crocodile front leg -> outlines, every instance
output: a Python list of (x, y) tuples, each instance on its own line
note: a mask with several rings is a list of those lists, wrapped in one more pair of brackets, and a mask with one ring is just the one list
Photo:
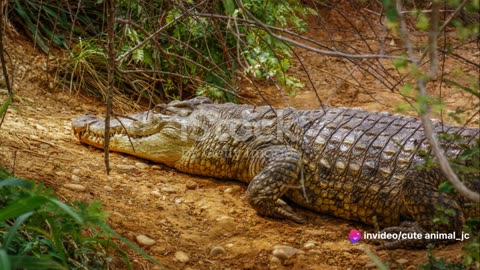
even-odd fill
[(270, 146), (260, 151), (254, 156), (255, 161), (252, 166), (256, 166), (264, 168), (253, 178), (248, 187), (247, 192), (248, 200), (251, 206), (261, 215), (278, 218), (286, 218), (298, 223), (303, 223), (303, 219), (294, 212), (281, 198), (290, 188), (299, 188), (295, 186), (298, 181), (301, 169), (301, 158), (298, 152), (290, 147), (284, 146)]

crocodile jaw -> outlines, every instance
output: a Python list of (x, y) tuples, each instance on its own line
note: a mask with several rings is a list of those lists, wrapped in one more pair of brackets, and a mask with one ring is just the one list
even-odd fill
[[(172, 166), (191, 148), (191, 142), (188, 141), (182, 129), (182, 124), (177, 121), (173, 121), (170, 116), (168, 120), (164, 121), (153, 114), (147, 115), (138, 114), (130, 116), (133, 119), (124, 118), (111, 121), (109, 149), (112, 151), (120, 152)], [(75, 135), (81, 143), (87, 144), (99, 148), (104, 148), (104, 137), (105, 127), (104, 120), (90, 114), (86, 114), (72, 121), (72, 127)]]

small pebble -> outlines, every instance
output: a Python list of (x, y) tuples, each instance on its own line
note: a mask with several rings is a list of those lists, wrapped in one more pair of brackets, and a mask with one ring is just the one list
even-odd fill
[(196, 182), (194, 181), (188, 181), (186, 184), (186, 188), (188, 189), (195, 190), (197, 187), (198, 186)]
[(136, 240), (140, 245), (145, 246), (151, 246), (155, 244), (156, 242), (156, 241), (152, 239), (145, 235), (138, 235), (137, 237), (136, 235)]
[(76, 174), (74, 175), (79, 174), (81, 173), (81, 170), (78, 168), (74, 168), (76, 169), (73, 169), (72, 174)]
[(136, 162), (135, 165), (137, 168), (142, 169), (148, 169), (149, 167), (149, 165), (145, 163), (141, 162)]
[(215, 246), (211, 249), (210, 254), (210, 256), (215, 257), (217, 256), (226, 254), (226, 252), (224, 248), (220, 246)]
[(39, 124), (35, 124), (34, 127), (39, 130), (46, 130), (48, 129), (43, 126)]
[(168, 187), (162, 187), (161, 190), (162, 192), (169, 193), (176, 193), (176, 190), (172, 188)]
[(293, 247), (281, 245), (275, 245), (272, 253), (273, 255), (281, 260), (285, 260), (290, 258), (297, 254), (298, 253), (305, 253), (301, 250)]
[(68, 183), (66, 184), (64, 184), (63, 187), (64, 187), (71, 190), (76, 191), (85, 191), (86, 188), (82, 185), (78, 184), (74, 184)]
[(113, 191), (113, 188), (109, 186), (104, 186), (103, 188), (108, 191)]
[(71, 178), (73, 181), (78, 182), (80, 181), (80, 177), (76, 175), (72, 175)]
[(117, 163), (116, 168), (123, 170), (133, 170), (137, 168), (135, 167), (137, 166), (133, 165), (118, 164)]
[(306, 243), (305, 243), (303, 247), (306, 249), (310, 250), (311, 249), (315, 247), (317, 245), (313, 242), (309, 241)]
[(180, 203), (184, 202), (185, 199), (181, 197), (180, 198), (176, 198), (174, 201), (175, 204), (182, 204)]
[(161, 166), (157, 165), (152, 165), (151, 168), (153, 170), (160, 170), (163, 168)]
[(176, 260), (178, 260), (180, 262), (185, 263), (189, 261), (190, 259), (189, 257), (185, 252), (181, 251), (176, 251), (174, 255)]
[(226, 215), (222, 215), (218, 217), (215, 220), (219, 222), (226, 221), (234, 221), (234, 218), (231, 217)]
[(226, 188), (224, 192), (229, 193), (234, 193), (240, 191), (242, 188), (239, 186), (236, 185)]
[(162, 194), (157, 190), (155, 190), (150, 193), (156, 197), (162, 197)]
[(273, 264), (281, 264), (281, 260), (277, 257), (276, 256), (272, 256), (270, 260), (270, 263)]
[(396, 262), (401, 265), (407, 264), (409, 261), (409, 260), (402, 258), (398, 259), (397, 258)]
[(121, 213), (120, 213), (116, 211), (112, 211), (111, 214), (114, 216), (116, 216), (123, 219), (127, 217)]

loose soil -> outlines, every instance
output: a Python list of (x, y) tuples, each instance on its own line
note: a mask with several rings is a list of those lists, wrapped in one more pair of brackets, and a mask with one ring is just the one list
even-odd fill
[[(361, 269), (376, 268), (366, 251), (391, 264), (393, 269), (411, 269), (427, 260), (427, 251), (420, 250), (375, 251), (375, 245), (362, 241), (352, 245), (347, 236), (352, 228), (374, 232), (373, 228), (357, 223), (315, 213), (298, 207), (294, 209), (307, 220), (306, 224), (297, 224), (287, 220), (277, 220), (258, 216), (245, 199), (246, 186), (240, 183), (185, 174), (164, 166), (117, 153), (111, 153), (110, 160), (113, 170), (106, 176), (102, 151), (79, 144), (70, 128), (71, 120), (86, 112), (104, 114), (104, 105), (94, 98), (71, 92), (55, 84), (46, 69), (57, 63), (33, 48), (30, 41), (10, 29), (7, 39), (9, 62), (15, 64), (15, 103), (10, 107), (0, 132), (0, 164), (19, 177), (36, 180), (51, 186), (62, 200), (101, 201), (110, 214), (108, 221), (112, 227), (134, 243), (137, 235), (145, 235), (156, 241), (154, 245), (141, 247), (169, 269)], [(393, 93), (368, 76), (363, 76), (361, 71), (353, 71), (354, 76), (361, 82), (362, 88), (356, 86), (352, 78), (347, 78), (342, 60), (322, 56), (303, 50), (296, 50), (309, 72), (315, 87), (308, 85), (293, 97), (282, 94), (273, 86), (261, 85), (265, 99), (275, 106), (292, 106), (298, 108), (318, 108), (315, 90), (325, 104), (336, 106), (354, 106), (369, 110), (394, 111), (397, 104), (403, 100), (399, 94)], [(442, 91), (450, 112), (458, 107), (476, 110), (479, 102), (461, 91), (446, 87)], [(460, 262), (462, 242), (451, 245), (436, 247), (434, 254)], [(273, 259), (272, 251), (276, 245), (283, 245), (303, 250), (285, 261)], [(243, 80), (241, 93), (255, 103), (265, 103), (256, 92), (256, 88)], [(157, 268), (129, 250), (135, 269), (153, 269)], [(478, 63), (480, 57), (475, 48), (464, 51), (466, 57)], [(292, 68), (292, 74), (306, 79), (297, 61)], [(77, 184), (86, 188), (82, 192), (66, 188), (64, 184)], [(478, 76), (476, 70), (464, 70), (467, 77)], [(0, 102), (6, 98), (6, 93), (0, 91)], [(112, 269), (124, 269), (120, 264), (113, 264)], [(430, 91), (435, 94), (439, 89), (434, 85)], [(308, 35), (322, 35), (312, 30)]]

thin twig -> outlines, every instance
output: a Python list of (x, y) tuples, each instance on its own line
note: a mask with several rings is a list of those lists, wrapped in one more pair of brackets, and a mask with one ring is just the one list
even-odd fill
[[(426, 102), (421, 102), (422, 109), (420, 113), (420, 117), (426, 137), (429, 142), (433, 152), (438, 161), (440, 167), (446, 176), (448, 180), (460, 194), (471, 201), (480, 202), (480, 194), (469, 189), (460, 181), (450, 165), (445, 155), (445, 151), (442, 149), (435, 133), (433, 125), (429, 115), (430, 108)], [(400, 31), (405, 41), (409, 57), (414, 68), (419, 68), (419, 60), (415, 57), (412, 44), (409, 39), (407, 27), (403, 18), (401, 1), (396, 1), (396, 6), (399, 18), (400, 26)], [(421, 96), (427, 96), (426, 83), (424, 76), (417, 76), (417, 84)], [(430, 63), (437, 63), (437, 59), (431, 59)], [(429, 50), (436, 50), (434, 46), (429, 46)], [(430, 53), (430, 57), (437, 57), (435, 53)], [(438, 34), (434, 34), (434, 38), (436, 38)]]
[(3, 41), (5, 30), (7, 17), (6, 16), (7, 6), (8, 2), (2, 1), (0, 8), (0, 58), (2, 69), (4, 80), (7, 88), (8, 96), (0, 108), (0, 128), (4, 120), (7, 113), (7, 110), (10, 104), (13, 100), (13, 91), (8, 74), (8, 71), (6, 66), (6, 62), (4, 54), (4, 45)]
[(115, 40), (114, 29), (114, 25), (115, 21), (114, 16), (114, 0), (107, 0), (105, 6), (106, 6), (107, 24), (107, 51), (108, 59), (107, 72), (108, 72), (107, 76), (108, 86), (106, 104), (105, 131), (104, 129), (104, 157), (107, 176), (111, 170), (109, 162), (109, 153), (110, 131), (110, 117), (112, 113), (112, 103), (113, 95), (115, 64), (116, 65), (115, 57), (114, 38)]

